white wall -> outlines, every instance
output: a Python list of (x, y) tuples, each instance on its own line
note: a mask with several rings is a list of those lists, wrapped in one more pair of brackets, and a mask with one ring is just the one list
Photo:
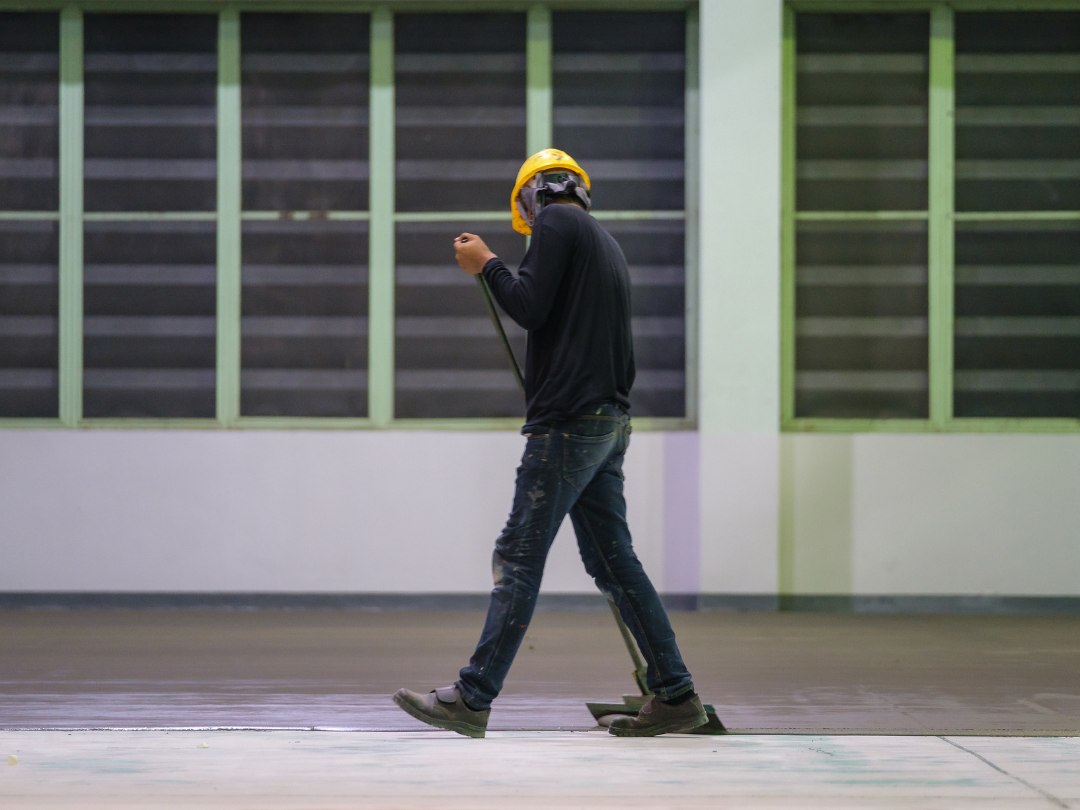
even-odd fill
[[(491, 547), (509, 512), (514, 473), (525, 440), (513, 433), (117, 431), (0, 431), (0, 590), (479, 592), (489, 590)], [(659, 585), (663, 580), (663, 434), (637, 434), (626, 461), (628, 510), (638, 554)], [(568, 523), (557, 539), (544, 581), (545, 590), (596, 592), (581, 565)]]
[[(490, 549), (507, 513), (522, 439), (510, 433), (81, 431), (8, 431), (0, 433), (0, 590), (481, 592), (490, 589)], [(1080, 595), (1080, 436), (1004, 435), (788, 435), (783, 438), (795, 594), (921, 594)], [(637, 433), (626, 463), (629, 516), (639, 554), (660, 589), (683, 592), (696, 571), (683, 565), (688, 539), (677, 531), (686, 494), (670, 467), (697, 435)], [(743, 486), (716, 493), (701, 504), (702, 521), (724, 519), (734, 541), (762, 534), (752, 521), (769, 522), (779, 505)], [(543, 588), (547, 591), (594, 593), (578, 559), (572, 533), (565, 526), (554, 546)], [(752, 593), (738, 579), (756, 574), (734, 568), (740, 556), (730, 555), (729, 590), (701, 585), (704, 592)], [(731, 466), (747, 470), (756, 462), (744, 455)], [(741, 449), (728, 439), (728, 454)]]
[(791, 511), (794, 593), (839, 594), (1080, 595), (1080, 435), (785, 435), (785, 462), (792, 467)]

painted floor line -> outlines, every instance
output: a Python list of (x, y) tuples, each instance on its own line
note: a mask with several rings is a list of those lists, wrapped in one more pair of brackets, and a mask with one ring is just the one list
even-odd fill
[(1064, 802), (1052, 794), (1003, 769), (985, 757), (943, 736), (939, 736), (939, 739), (971, 755), (980, 760), (995, 770), (1019, 783), (1040, 795), (1056, 806), (1065, 810), (1069, 810), (1069, 805)]

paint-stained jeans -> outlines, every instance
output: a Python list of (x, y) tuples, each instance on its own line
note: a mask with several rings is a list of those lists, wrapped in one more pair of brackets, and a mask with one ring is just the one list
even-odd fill
[(632, 548), (623, 493), (623, 461), (631, 432), (629, 415), (614, 405), (605, 405), (592, 413), (567, 422), (526, 428), (527, 445), (517, 476), (514, 504), (506, 526), (497, 541), (493, 559), (494, 587), (482, 636), (468, 666), (461, 670), (457, 686), (470, 707), (486, 709), (499, 692), (532, 617), (549, 548), (566, 514), (570, 514), (584, 566), (602, 592), (613, 600), (647, 662), (647, 684), (661, 700), (670, 700), (693, 689), (692, 679), (682, 660), (668, 617), (654, 588)]

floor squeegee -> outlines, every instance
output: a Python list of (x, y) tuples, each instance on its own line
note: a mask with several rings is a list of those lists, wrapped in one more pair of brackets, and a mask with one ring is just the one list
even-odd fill
[[(652, 696), (646, 681), (646, 667), (633, 637), (613, 601), (608, 597), (608, 603), (634, 666), (632, 676), (641, 694), (623, 695), (623, 703), (585, 703), (588, 709), (600, 726), (607, 726), (615, 716), (637, 715), (640, 709)], [(504, 329), (487, 282), (482, 274), (476, 274), (476, 278), (493, 324), (506, 352), (517, 383), (524, 393), (524, 383), (521, 369)], [(727, 733), (712, 704), (703, 704), (709, 721), (688, 733), (714, 735)]]

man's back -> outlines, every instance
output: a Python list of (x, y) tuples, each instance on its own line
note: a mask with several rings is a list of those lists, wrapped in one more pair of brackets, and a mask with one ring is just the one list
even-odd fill
[(629, 395), (635, 374), (631, 328), (630, 282), (625, 257), (615, 240), (585, 211), (573, 204), (552, 204), (544, 208), (535, 220), (531, 244), (515, 280), (499, 259), (490, 260), (483, 271), (499, 304), (520, 325), (530, 331), (525, 374), (529, 424), (543, 424), (576, 416), (601, 403), (611, 402), (629, 409)]

